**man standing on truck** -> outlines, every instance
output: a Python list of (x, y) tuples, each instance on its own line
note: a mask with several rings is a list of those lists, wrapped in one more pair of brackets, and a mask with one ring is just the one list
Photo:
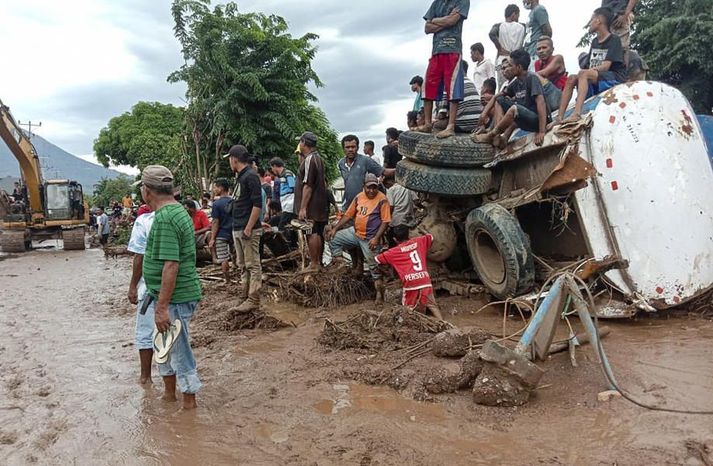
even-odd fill
[(601, 7), (610, 9), (613, 15), (613, 20), (610, 27), (611, 33), (619, 37), (624, 53), (624, 61), (628, 66), (629, 60), (630, 38), (631, 29), (634, 19), (633, 12), (638, 0), (602, 0)]
[[(471, 59), (474, 64), (473, 82), (476, 89), (481, 89), (483, 84), (487, 79), (495, 77), (495, 67), (490, 59), (485, 58), (484, 54), (485, 52), (484, 47), (482, 43), (476, 43), (471, 46)], [(463, 70), (464, 77), (468, 77), (468, 71), (467, 68)]]
[(537, 44), (541, 36), (553, 37), (553, 33), (548, 13), (545, 7), (541, 5), (539, 0), (523, 0), (524, 8), (530, 10), (527, 34), (525, 41), (525, 47), (530, 57), (530, 61), (533, 67), (537, 57)]
[(512, 51), (523, 48), (526, 30), (525, 24), (519, 23), (520, 10), (517, 5), (511, 4), (505, 8), (505, 22), (498, 23), (493, 26), (489, 34), (490, 38), (497, 50), (496, 64), (497, 80), (497, 86), (500, 86), (506, 81), (502, 74), (502, 62), (507, 59)]
[(409, 239), (409, 227), (402, 225), (393, 229), (394, 237), (398, 245), (375, 257), (375, 262), (380, 265), (391, 265), (396, 271), (402, 283), (403, 291), (402, 305), (419, 312), (430, 311), (436, 319), (443, 320), (442, 315), (436, 303), (429, 273), (427, 267), (427, 255), (433, 241), (431, 234)]
[[(166, 362), (158, 364), (160, 374), (163, 378), (165, 391), (163, 397), (164, 401), (176, 401), (176, 384), (183, 395), (183, 409), (196, 409), (196, 395), (202, 385), (197, 373), (196, 362), (190, 345), (189, 324), (197, 308), (202, 292), (196, 268), (196, 253), (194, 229), (190, 218), (182, 205), (173, 198), (173, 175), (165, 166), (154, 165), (144, 168), (140, 182), (141, 196), (156, 214), (148, 238), (143, 263), (143, 274), (148, 292), (147, 312), (154, 312), (157, 332), (173, 334), (175, 339), (168, 353)], [(175, 322), (180, 321), (180, 328)]]
[(455, 121), (459, 103), (463, 98), (464, 86), (462, 64), (462, 34), (463, 22), (469, 16), (470, 0), (434, 0), (424, 16), (426, 34), (433, 34), (433, 45), (426, 75), (424, 112), (425, 122), (423, 126), (418, 127), (417, 131), (428, 133), (432, 133), (433, 102), (442, 98), (443, 92), (449, 104), (449, 122), (446, 129), (436, 134), (437, 138), (447, 138), (455, 135)]
[(529, 71), (530, 58), (526, 50), (520, 49), (512, 53), (509, 61), (512, 72), (517, 78), (510, 83), (502, 96), (496, 97), (495, 110), (495, 127), (487, 132), (475, 135), (473, 139), (477, 142), (491, 143), (502, 149), (509, 139), (513, 131), (518, 128), (535, 133), (534, 142), (539, 146), (543, 144), (547, 122), (550, 117), (545, 98), (545, 93), (539, 76)]
[(410, 82), (411, 89), (416, 95), (413, 107), (413, 111), (417, 112), (421, 110), (424, 106), (423, 97), (423, 93), (422, 89), (424, 81), (422, 77), (417, 75), (412, 78)]
[(627, 80), (627, 70), (624, 61), (624, 52), (619, 37), (610, 32), (610, 23), (612, 19), (611, 10), (604, 8), (598, 8), (594, 12), (590, 21), (589, 32), (597, 35), (592, 41), (587, 65), (578, 73), (569, 77), (560, 102), (559, 112), (553, 125), (560, 124), (576, 86), (577, 90), (577, 97), (573, 112), (567, 121), (576, 121), (580, 118), (585, 99), (603, 92)]

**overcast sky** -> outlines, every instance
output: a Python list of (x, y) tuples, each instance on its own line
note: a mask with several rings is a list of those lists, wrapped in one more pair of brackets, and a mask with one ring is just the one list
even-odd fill
[[(182, 85), (166, 83), (166, 76), (181, 65), (180, 49), (173, 35), (169, 0), (74, 0), (67, 2), (52, 0), (1, 0), (0, 5), (0, 43), (5, 44), (0, 61), (0, 97), (18, 120), (43, 122), (37, 133), (72, 153), (82, 156), (91, 155), (93, 141), (110, 118), (127, 111), (139, 100), (182, 104), (185, 89)], [(405, 113), (411, 108), (413, 97), (408, 84), (412, 75), (424, 73), (431, 48), (430, 36), (423, 34), (423, 16), (431, 0), (363, 0), (356, 2), (332, 0), (250, 0), (237, 2), (242, 10), (279, 14), (287, 19), (295, 36), (310, 31), (320, 34), (317, 57), (314, 66), (326, 87), (316, 90), (319, 102), (339, 134), (356, 133), (362, 140), (374, 139), (378, 145), (384, 143), (383, 130), (390, 126), (405, 128)], [(542, 0), (549, 12), (557, 51), (565, 55), (570, 70), (576, 70), (578, 52), (575, 47), (598, 0)], [(485, 43), (487, 57), (494, 58), (494, 49), (487, 36), (493, 23), (502, 21), (507, 0), (472, 0), (469, 17), (464, 26), (464, 48), (477, 41)], [(521, 10), (521, 22), (526, 22), (527, 12), (517, 0)]]

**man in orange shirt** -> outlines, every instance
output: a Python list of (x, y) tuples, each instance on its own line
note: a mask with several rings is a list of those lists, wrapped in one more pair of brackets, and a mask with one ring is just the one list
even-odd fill
[(206, 246), (210, 240), (211, 224), (205, 212), (197, 208), (194, 201), (191, 199), (185, 199), (183, 204), (193, 223), (196, 240), (196, 246), (199, 248)]
[[(381, 249), (383, 236), (391, 221), (391, 210), (386, 196), (378, 190), (378, 178), (372, 173), (365, 175), (364, 190), (357, 195), (335, 227), (326, 234), (334, 262), (344, 261), (342, 254), (345, 249), (360, 248), (375, 284), (377, 292), (377, 302), (383, 302), (384, 288), (380, 272), (374, 259), (375, 253), (379, 253)], [(354, 220), (354, 226), (342, 229), (350, 220)]]

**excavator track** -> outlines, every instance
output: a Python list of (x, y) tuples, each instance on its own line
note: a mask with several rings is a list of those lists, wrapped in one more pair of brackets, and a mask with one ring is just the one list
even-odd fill
[(84, 227), (79, 227), (81, 228), (67, 229), (62, 231), (62, 238), (64, 246), (64, 250), (85, 250), (85, 231)]
[(26, 252), (29, 248), (30, 242), (26, 230), (3, 230), (0, 236), (0, 248), (2, 252), (11, 253), (21, 253)]

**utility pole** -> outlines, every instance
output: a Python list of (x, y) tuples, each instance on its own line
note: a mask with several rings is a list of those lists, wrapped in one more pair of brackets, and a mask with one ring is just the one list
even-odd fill
[(26, 123), (22, 123), (22, 122), (18, 120), (18, 125), (23, 126), (27, 126), (28, 128), (29, 136), (30, 140), (33, 134), (32, 131), (33, 125), (36, 129), (37, 128), (42, 126), (42, 122), (40, 122), (36, 124), (31, 121), (31, 120)]

